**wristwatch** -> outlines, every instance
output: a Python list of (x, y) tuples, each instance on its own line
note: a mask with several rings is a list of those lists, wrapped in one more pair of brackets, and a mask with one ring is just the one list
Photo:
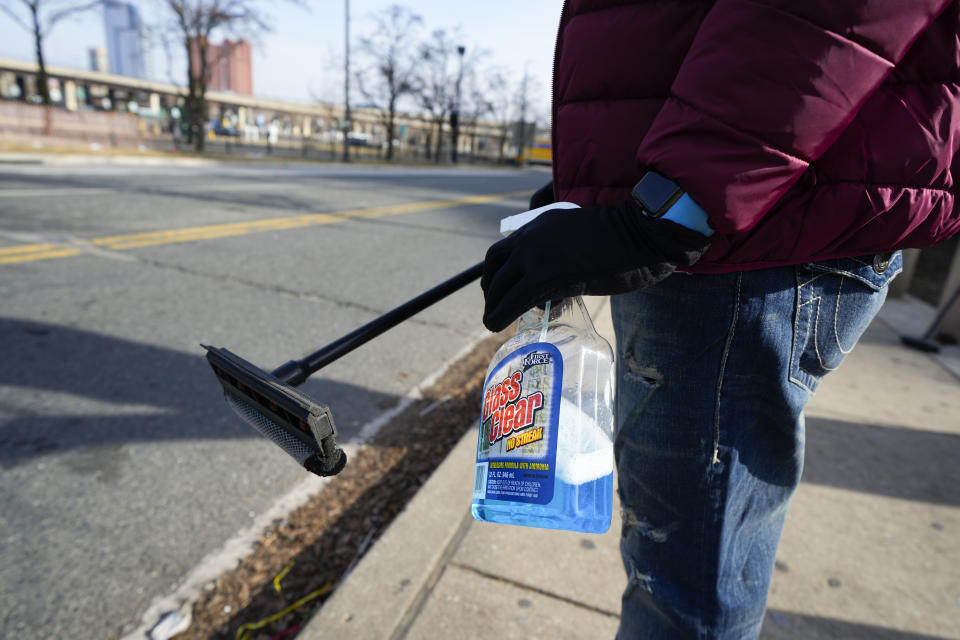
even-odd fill
[(689, 228), (709, 237), (715, 232), (709, 225), (707, 213), (684, 191), (674, 182), (654, 171), (648, 171), (633, 188), (632, 196), (647, 217), (665, 219)]

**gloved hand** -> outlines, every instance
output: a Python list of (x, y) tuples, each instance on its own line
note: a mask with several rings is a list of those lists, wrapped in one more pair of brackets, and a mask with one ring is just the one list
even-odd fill
[(552, 180), (536, 191), (531, 197), (529, 203), (529, 210), (536, 209), (551, 204), (555, 202), (553, 191), (553, 183)]
[(538, 303), (576, 295), (606, 295), (622, 293), (652, 285), (667, 277), (679, 266), (689, 266), (695, 263), (709, 246), (709, 237), (668, 220), (648, 218), (634, 200), (607, 207), (549, 210), (488, 249), (481, 284), (485, 296), (484, 325), (493, 332), (502, 330), (523, 313)]

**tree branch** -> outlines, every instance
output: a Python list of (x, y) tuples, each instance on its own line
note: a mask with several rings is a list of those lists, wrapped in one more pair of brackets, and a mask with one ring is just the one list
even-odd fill
[(55, 12), (49, 15), (46, 20), (46, 27), (44, 31), (48, 32), (60, 21), (68, 16), (90, 10), (102, 4), (104, 0), (93, 0), (93, 1), (80, 5), (68, 7)]
[(29, 32), (33, 32), (33, 27), (26, 22), (9, 7), (5, 1), (4, 3), (0, 4), (0, 10), (13, 20), (18, 25)]

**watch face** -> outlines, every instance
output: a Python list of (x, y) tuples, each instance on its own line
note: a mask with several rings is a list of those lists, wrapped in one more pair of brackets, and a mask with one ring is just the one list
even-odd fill
[(633, 188), (632, 195), (651, 217), (661, 217), (669, 208), (683, 193), (676, 183), (653, 171), (648, 171)]

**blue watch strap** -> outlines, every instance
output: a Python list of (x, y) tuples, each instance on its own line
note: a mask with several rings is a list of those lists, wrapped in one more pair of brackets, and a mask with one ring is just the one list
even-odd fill
[(712, 235), (715, 231), (708, 225), (708, 215), (686, 192), (662, 215), (661, 219), (666, 219), (696, 231), (708, 237)]
[(664, 218), (698, 232), (708, 237), (715, 233), (708, 223), (708, 215), (682, 188), (673, 181), (655, 171), (650, 170), (646, 172), (633, 188), (632, 197), (639, 204), (644, 215), (654, 219)]

